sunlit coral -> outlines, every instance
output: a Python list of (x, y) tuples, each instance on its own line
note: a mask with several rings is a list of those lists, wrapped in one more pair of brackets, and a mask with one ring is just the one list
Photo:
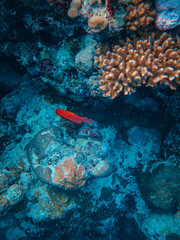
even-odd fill
[(132, 0), (131, 4), (126, 8), (126, 10), (128, 14), (126, 17), (126, 22), (127, 20), (126, 27), (127, 29), (135, 31), (140, 27), (145, 27), (149, 25), (150, 23), (154, 21), (154, 18), (156, 14), (156, 12), (155, 10), (151, 10), (151, 6), (150, 3), (145, 3), (141, 0)]
[(104, 51), (101, 45), (98, 46), (96, 53), (101, 56), (95, 58), (95, 63), (99, 63), (98, 68), (103, 68), (102, 75), (99, 82), (101, 88), (104, 92), (104, 97), (111, 97), (111, 99), (115, 98), (122, 90), (125, 95), (135, 92), (136, 88), (142, 85), (150, 86), (153, 87), (159, 84), (163, 84), (168, 85), (170, 89), (175, 90), (176, 86), (180, 84), (180, 50), (171, 37), (168, 34), (164, 33), (157, 39), (153, 34), (150, 38), (150, 40), (138, 40), (134, 39), (133, 41), (128, 40), (124, 43), (122, 47), (119, 45), (115, 45), (112, 50), (112, 52), (108, 51), (104, 55), (100, 55)]

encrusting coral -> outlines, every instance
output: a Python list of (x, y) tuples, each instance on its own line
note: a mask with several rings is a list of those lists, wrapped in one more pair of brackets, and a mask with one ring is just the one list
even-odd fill
[(77, 18), (78, 16), (78, 11), (81, 7), (82, 3), (81, 0), (72, 0), (71, 4), (70, 5), (70, 9), (68, 11), (68, 16), (71, 18)]
[(135, 92), (136, 88), (142, 85), (149, 86), (153, 87), (159, 84), (163, 84), (168, 85), (170, 89), (175, 90), (176, 86), (180, 84), (180, 50), (178, 46), (168, 34), (164, 33), (156, 40), (156, 36), (152, 34), (149, 40), (135, 40), (131, 41), (128, 39), (126, 43), (124, 43), (122, 47), (119, 45), (114, 45), (112, 52), (108, 51), (105, 52), (102, 46), (100, 44), (97, 49), (96, 54), (100, 55), (99, 57), (95, 57), (95, 63), (99, 63), (98, 68), (103, 68), (102, 75), (98, 78), (102, 79), (99, 81), (100, 87), (104, 92), (103, 96), (108, 97), (115, 98), (123, 90), (125, 95)]
[(68, 158), (70, 159), (66, 159), (61, 163), (57, 164), (56, 168), (55, 166), (55, 171), (53, 180), (56, 185), (63, 185), (65, 189), (72, 188), (77, 188), (83, 186), (85, 183), (86, 176), (84, 166), (79, 164), (79, 166), (77, 166), (75, 165), (73, 157)]
[(143, 1), (141, 0), (132, 0), (131, 4), (126, 8), (127, 13), (126, 20), (127, 21), (126, 26), (127, 29), (130, 30), (136, 31), (139, 27), (144, 27), (148, 26), (152, 21), (153, 23), (156, 13), (156, 11), (155, 10), (151, 10), (151, 4), (147, 2), (148, 3), (143, 3)]
[(91, 17), (88, 21), (88, 25), (92, 30), (93, 32), (98, 33), (105, 29), (108, 25), (109, 24), (107, 19), (102, 17), (96, 16)]

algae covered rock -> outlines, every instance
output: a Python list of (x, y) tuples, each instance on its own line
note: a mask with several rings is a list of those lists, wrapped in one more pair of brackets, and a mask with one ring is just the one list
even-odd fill
[(75, 61), (77, 71), (84, 75), (90, 75), (91, 72), (93, 67), (94, 61), (94, 57), (93, 59), (94, 55), (92, 49), (88, 47), (84, 48), (86, 49), (81, 49), (77, 55), (76, 54)]
[[(109, 146), (105, 139), (106, 138), (104, 135), (104, 141), (102, 141), (103, 136), (97, 134), (96, 130), (84, 128), (79, 130), (77, 137), (71, 138), (67, 133), (63, 132), (61, 128), (55, 127), (50, 127), (42, 130), (37, 133), (31, 141), (27, 144), (25, 148), (29, 161), (36, 176), (41, 182), (45, 183), (65, 189), (76, 189), (82, 187), (87, 181), (91, 177), (102, 177), (107, 176), (111, 174), (112, 168), (111, 164), (106, 160), (104, 159), (107, 154), (109, 148), (104, 147), (105, 144)], [(81, 135), (83, 131), (84, 135)]]
[(160, 210), (164, 212), (176, 212), (178, 208), (178, 206), (180, 199), (180, 188), (179, 184), (180, 180), (180, 168), (175, 166), (170, 166), (160, 165), (160, 166), (155, 169), (154, 169), (152, 173), (148, 170), (144, 173), (141, 172), (137, 175), (139, 187), (143, 198), (145, 200), (149, 207), (155, 211)]

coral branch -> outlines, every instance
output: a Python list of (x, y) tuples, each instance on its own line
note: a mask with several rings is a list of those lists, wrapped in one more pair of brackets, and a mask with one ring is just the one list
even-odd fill
[(127, 20), (126, 27), (129, 30), (135, 31), (139, 28), (148, 26), (152, 21), (153, 23), (156, 13), (156, 11), (155, 10), (151, 10), (151, 6), (150, 3), (143, 3), (143, 1), (141, 0), (132, 0), (132, 4), (129, 5), (126, 9), (126, 10), (128, 14), (126, 17), (126, 22)]
[[(120, 45), (114, 46), (112, 52), (106, 51), (105, 55), (102, 45), (99, 45), (96, 53), (101, 56), (95, 58), (95, 63), (98, 63), (98, 68), (103, 68), (99, 83), (100, 85), (100, 89), (102, 89), (105, 97), (111, 97), (111, 99), (115, 98), (122, 90), (126, 96), (128, 94), (134, 93), (137, 87), (144, 85), (153, 87), (159, 84), (163, 84), (169, 86), (170, 89), (175, 90), (176, 86), (180, 84), (180, 50), (171, 37), (168, 34), (164, 33), (157, 39), (153, 34), (151, 37), (151, 43), (147, 40), (136, 40), (130, 41), (129, 38), (122, 48)], [(102, 51), (104, 55), (100, 55)]]

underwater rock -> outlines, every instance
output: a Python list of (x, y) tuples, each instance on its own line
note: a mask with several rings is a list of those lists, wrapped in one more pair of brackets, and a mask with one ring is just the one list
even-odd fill
[(19, 240), (23, 239), (27, 239), (27, 237), (25, 231), (25, 230), (20, 227), (16, 226), (10, 226), (7, 231), (6, 234), (6, 239), (12, 240), (13, 239)]
[(158, 112), (160, 109), (160, 103), (153, 98), (149, 97), (146, 96), (142, 98), (138, 93), (136, 94), (134, 94), (129, 97), (130, 98), (125, 98), (124, 101), (129, 104), (135, 107), (136, 108), (140, 109), (142, 111), (154, 112)]
[(80, 51), (79, 52), (76, 56), (75, 58), (75, 62), (77, 71), (81, 73), (83, 75), (90, 75), (91, 72), (94, 64), (94, 60), (93, 58), (94, 56), (91, 48), (87, 47), (85, 48)]
[(94, 54), (97, 42), (96, 41), (91, 35), (86, 35), (82, 40), (81, 45), (80, 43), (81, 49), (77, 54), (75, 58), (75, 62), (77, 71), (81, 74), (85, 76), (90, 76), (93, 70), (94, 62)]
[(171, 130), (169, 132), (163, 143), (163, 152), (165, 160), (171, 163), (178, 165), (180, 164), (180, 137), (179, 139), (180, 133), (180, 125), (178, 124), (174, 126), (173, 126)]
[(180, 169), (179, 167), (169, 166), (160, 165), (160, 166), (155, 169), (154, 169), (152, 173), (148, 170), (144, 173), (140, 171), (137, 175), (138, 183), (141, 193), (143, 198), (150, 208), (154, 211), (160, 210), (164, 212), (175, 212), (178, 210), (178, 206), (180, 199), (180, 189), (179, 185), (180, 179)]
[(180, 240), (180, 235), (179, 235), (175, 233), (170, 233), (167, 235), (166, 236), (165, 240)]
[(3, 198), (0, 196), (0, 216), (4, 213), (7, 208), (8, 208), (9, 204), (8, 200)]
[[(65, 189), (76, 189), (82, 187), (86, 183), (87, 179), (93, 176), (96, 177), (102, 177), (111, 174), (112, 166), (103, 158), (108, 154), (109, 145), (104, 138), (104, 143), (102, 140), (103, 136), (99, 139), (94, 137), (93, 133), (98, 132), (95, 130), (89, 130), (93, 135), (88, 137), (88, 138), (81, 135), (82, 129), (79, 130), (79, 134), (77, 138), (72, 139), (67, 135), (65, 138), (65, 134), (60, 128), (56, 127), (50, 127), (43, 130), (39, 131), (30, 142), (26, 145), (25, 149), (30, 163), (36, 176), (41, 182), (45, 183)], [(104, 145), (108, 145), (108, 148), (105, 148)], [(70, 139), (67, 142), (66, 139)]]
[(112, 166), (106, 161), (100, 161), (93, 167), (91, 166), (89, 170), (89, 173), (93, 176), (97, 177), (101, 177), (108, 176), (110, 174), (110, 170), (112, 170)]
[(14, 184), (10, 186), (6, 192), (1, 195), (4, 199), (8, 200), (8, 201), (11, 206), (16, 204), (22, 200), (24, 195), (24, 192), (22, 187), (17, 184)]
[(24, 192), (23, 188), (19, 185), (18, 184), (14, 184), (10, 186), (7, 190), (7, 191), (2, 193), (0, 197), (0, 216), (4, 214), (6, 210), (8, 210), (11, 206), (15, 205), (20, 202), (23, 198), (24, 196)]
[(134, 168), (138, 167), (139, 164), (144, 166), (145, 168), (149, 162), (153, 159), (156, 159), (160, 151), (161, 143), (160, 133), (157, 131), (153, 129), (135, 126), (133, 127), (126, 130), (128, 131), (124, 134), (125, 138), (123, 141), (121, 138), (117, 139), (116, 144), (116, 151), (115, 153), (121, 163), (125, 168), (129, 167)]
[(61, 46), (57, 52), (56, 58), (55, 60), (57, 68), (58, 70), (58, 68), (66, 71), (72, 69), (76, 68), (75, 67), (75, 58), (74, 54), (72, 50), (72, 46), (66, 41), (65, 40), (62, 46)]
[[(35, 187), (30, 190), (29, 195), (29, 200), (30, 202), (29, 207), (29, 211), (27, 215), (36, 221), (41, 221), (53, 219), (57, 219), (61, 218), (64, 213), (68, 210), (72, 209), (75, 205), (69, 193), (64, 191), (64, 190), (59, 189), (50, 187), (50, 186), (43, 184), (45, 185)], [(36, 199), (35, 203), (32, 199)]]
[(21, 77), (21, 75), (13, 70), (4, 60), (3, 62), (0, 62), (0, 97), (4, 96), (6, 94), (12, 90), (19, 85), (22, 80)]
[(8, 188), (12, 183), (15, 179), (15, 178), (10, 171), (4, 170), (2, 171), (0, 171), (0, 192)]
[(180, 5), (179, 0), (156, 0), (156, 8), (157, 12), (156, 21), (156, 26), (161, 30), (166, 30), (177, 27), (179, 24), (180, 26)]
[(168, 238), (168, 235), (173, 234), (178, 237), (177, 240), (179, 239), (178, 235), (176, 234), (179, 234), (179, 229), (178, 225), (176, 225), (174, 218), (174, 216), (170, 214), (164, 215), (166, 214), (155, 214), (151, 213), (148, 217), (143, 220), (141, 228), (142, 230), (145, 234), (148, 240), (149, 239), (158, 239), (174, 240), (177, 238)]
[(134, 145), (145, 146), (148, 142), (148, 135), (144, 128), (136, 127), (136, 126), (132, 128), (127, 131), (128, 138), (128, 142), (132, 145)]
[(176, 214), (175, 216), (175, 220), (176, 224), (180, 227), (180, 209)]
[(10, 130), (10, 124), (6, 121), (2, 119), (0, 119), (0, 138), (4, 137), (6, 134), (7, 136)]

